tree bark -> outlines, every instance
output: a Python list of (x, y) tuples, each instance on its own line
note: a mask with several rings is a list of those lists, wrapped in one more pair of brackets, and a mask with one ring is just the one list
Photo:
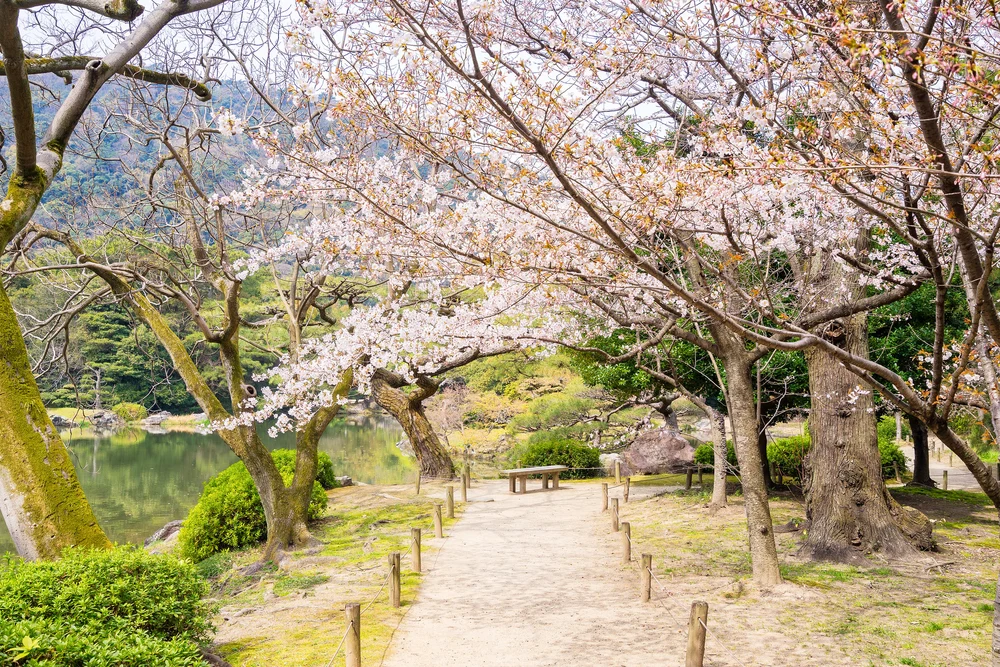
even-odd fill
[[(900, 505), (891, 497), (882, 477), (873, 396), (839, 360), (816, 348), (806, 352), (812, 405), (810, 415), (811, 446), (804, 463), (806, 514), (809, 527), (801, 552), (813, 558), (845, 562), (861, 561), (865, 554), (879, 552), (891, 558), (911, 558), (920, 549), (931, 549), (931, 523), (921, 512)], [(855, 355), (868, 357), (866, 314), (861, 314), (827, 324), (822, 333), (826, 338)]]
[(935, 488), (937, 484), (931, 477), (929, 471), (929, 455), (928, 432), (926, 425), (918, 418), (911, 415), (906, 415), (910, 426), (914, 452), (914, 460), (912, 480), (909, 485)]
[(100, 527), (80, 486), (72, 461), (41, 400), (16, 316), (4, 289), (0, 284), (0, 508), (19, 555), (28, 560), (57, 558), (64, 548), (71, 546), (109, 548), (111, 544)]
[(714, 470), (713, 475), (713, 493), (710, 508), (717, 509), (727, 506), (727, 488), (728, 456), (725, 428), (725, 416), (720, 412), (708, 406), (706, 411), (712, 425), (713, 455)]
[(429, 382), (408, 395), (399, 386), (401, 379), (381, 369), (374, 374), (372, 381), (373, 396), (378, 404), (395, 418), (406, 434), (413, 449), (419, 465), (421, 475), (425, 477), (450, 479), (456, 475), (453, 461), (443, 446), (424, 412), (423, 401), (436, 390), (436, 384)]
[(754, 584), (765, 591), (782, 582), (778, 562), (772, 522), (758, 441), (758, 424), (750, 375), (752, 364), (743, 342), (727, 332), (717, 329), (713, 332), (722, 351), (721, 359), (725, 368), (734, 438), (734, 446), (741, 473), (741, 480), (746, 513)]

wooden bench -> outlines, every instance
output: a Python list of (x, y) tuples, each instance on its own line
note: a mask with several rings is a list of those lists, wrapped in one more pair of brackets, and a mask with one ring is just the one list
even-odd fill
[(527, 479), (530, 475), (541, 475), (542, 483), (542, 490), (549, 489), (549, 481), (551, 478), (553, 490), (559, 488), (559, 475), (569, 469), (567, 466), (555, 465), (505, 470), (500, 472), (509, 476), (509, 489), (511, 493), (518, 493), (516, 481), (520, 480), (520, 493), (526, 493)]

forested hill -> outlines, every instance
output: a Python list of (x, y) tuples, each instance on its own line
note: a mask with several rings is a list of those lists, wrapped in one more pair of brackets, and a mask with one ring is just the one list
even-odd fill
[[(137, 174), (149, 173), (166, 151), (161, 143), (130, 133), (122, 132), (105, 122), (107, 118), (124, 111), (123, 101), (129, 93), (120, 85), (110, 84), (101, 89), (67, 147), (63, 167), (42, 199), (42, 222), (48, 224), (63, 217), (73, 218), (79, 229), (86, 231), (86, 223), (71, 212), (76, 208), (84, 206), (86, 197), (92, 194), (99, 196), (105, 201), (131, 198), (130, 192), (139, 185), (124, 173), (121, 157), (127, 155), (129, 165)], [(46, 88), (47, 94), (34, 96), (34, 109), (39, 140), (51, 122), (60, 103), (72, 88), (62, 78), (53, 74), (32, 78), (34, 82)], [(224, 81), (212, 84), (212, 100), (197, 107), (202, 119), (196, 119), (189, 113), (182, 113), (178, 120), (180, 124), (210, 123), (212, 112), (229, 108), (240, 95), (238, 82)], [(14, 139), (8, 87), (0, 84), (0, 124), (5, 140), (0, 150), (9, 168), (14, 165)], [(229, 161), (214, 166), (220, 180), (234, 183), (239, 180), (242, 162)], [(242, 141), (239, 148), (244, 155), (252, 155), (254, 149), (250, 141)], [(170, 94), (172, 98), (181, 99), (185, 92), (175, 88)]]

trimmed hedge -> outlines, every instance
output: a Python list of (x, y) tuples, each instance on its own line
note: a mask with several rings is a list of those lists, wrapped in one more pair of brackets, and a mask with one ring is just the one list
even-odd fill
[(93, 666), (140, 667), (153, 664), (165, 667), (189, 667), (205, 665), (198, 646), (207, 640), (212, 629), (208, 619), (212, 609), (202, 601), (209, 591), (205, 580), (196, 573), (194, 566), (173, 556), (149, 554), (139, 547), (129, 546), (106, 551), (69, 549), (55, 562), (28, 562), (12, 557), (0, 560), (0, 654), (4, 664), (38, 667), (89, 667)]
[[(197, 562), (219, 552), (247, 548), (266, 540), (266, 520), (259, 494), (244, 464), (238, 461), (206, 482), (202, 495), (184, 522), (178, 536), (181, 556)], [(327, 499), (324, 489), (336, 487), (332, 462), (327, 454), (320, 451), (317, 472), (317, 479), (314, 483), (308, 513), (309, 520), (319, 519), (327, 505)], [(295, 450), (279, 449), (270, 453), (286, 485), (290, 483), (294, 475), (295, 463)]]
[(529, 445), (520, 456), (517, 464), (521, 467), (531, 467), (551, 465), (565, 465), (572, 469), (561, 475), (565, 478), (573, 478), (578, 479), (601, 476), (600, 450), (584, 445), (572, 439), (561, 437), (553, 437), (546, 439), (540, 438), (533, 443), (529, 441)]

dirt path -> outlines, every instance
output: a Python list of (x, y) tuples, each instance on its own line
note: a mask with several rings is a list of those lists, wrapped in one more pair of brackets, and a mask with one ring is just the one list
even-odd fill
[[(510, 495), (504, 481), (479, 484), (470, 494), (470, 505), (435, 559), (428, 563), (418, 599), (403, 620), (391, 644), (387, 667), (535, 667), (572, 664), (611, 667), (680, 664), (686, 639), (666, 609), (658, 603), (644, 604), (638, 600), (637, 568), (621, 566), (617, 539), (608, 535), (607, 515), (601, 516), (598, 490), (594, 484), (566, 484), (559, 491)], [(685, 620), (687, 612), (671, 600), (674, 614)], [(708, 664), (733, 664), (720, 657)], [(641, 497), (651, 490), (635, 489)]]

